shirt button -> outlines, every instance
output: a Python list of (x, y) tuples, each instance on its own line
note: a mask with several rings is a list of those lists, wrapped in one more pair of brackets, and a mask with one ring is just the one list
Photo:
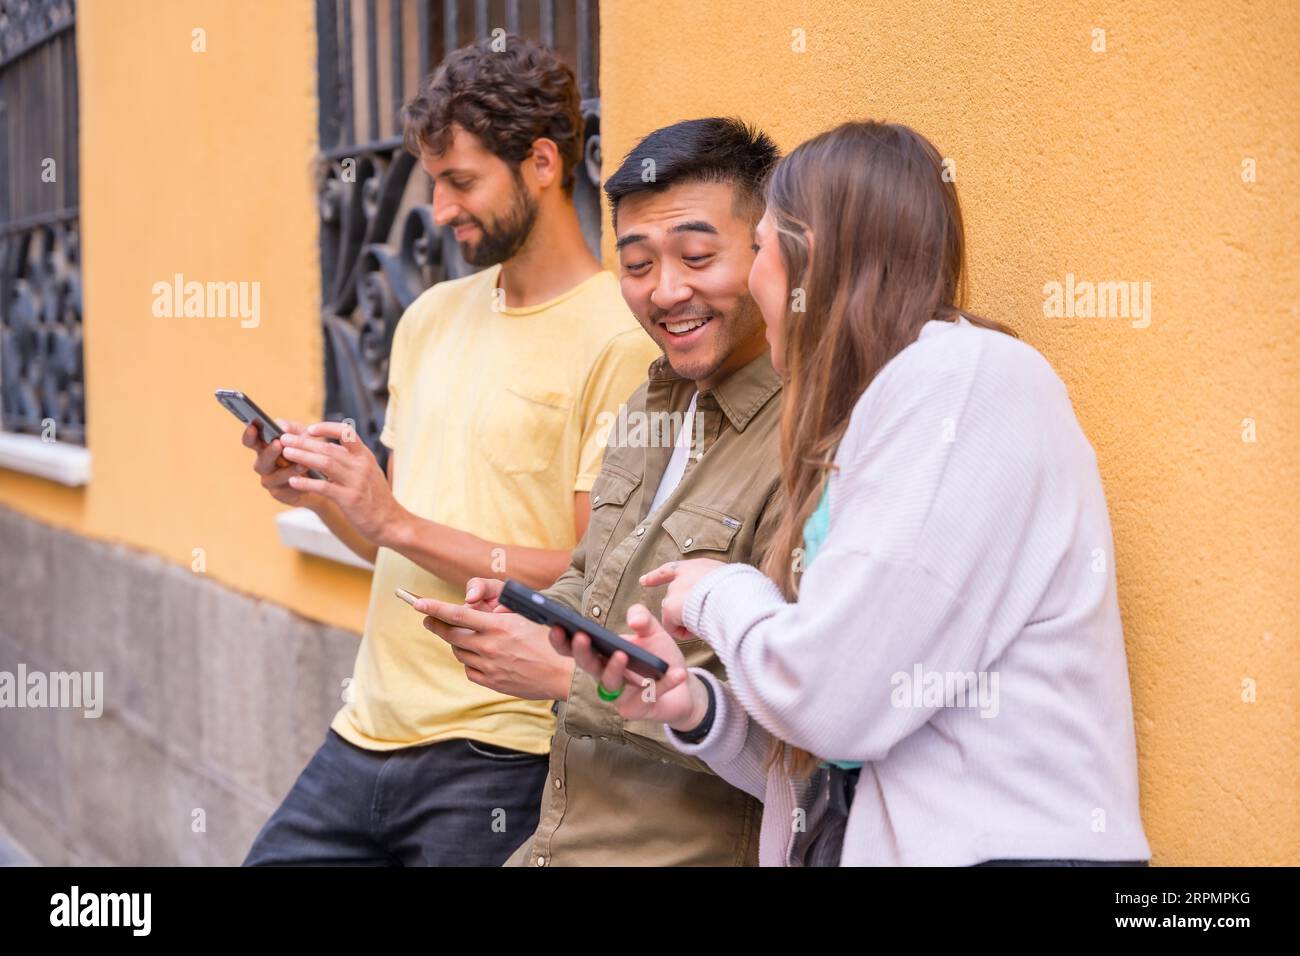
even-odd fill
[(540, 856), (536, 858), (536, 865), (540, 867), (546, 865), (546, 861), (545, 857)]
[(693, 544), (693, 537), (688, 537), (684, 542), (684, 547), (687, 548), (691, 547)]
[(591, 611), (593, 617), (600, 617), (601, 613), (601, 608), (598, 606), (594, 606)]
[(601, 495), (595, 495), (592, 500), (593, 504), (595, 504), (599, 503)]
[(554, 779), (554, 786), (558, 791), (562, 786), (562, 780), (558, 777)]
[(638, 537), (643, 535), (645, 531), (645, 527), (638, 527), (634, 533)]

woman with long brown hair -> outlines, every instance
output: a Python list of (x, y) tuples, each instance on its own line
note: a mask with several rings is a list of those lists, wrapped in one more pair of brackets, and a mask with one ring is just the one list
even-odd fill
[[(938, 151), (918, 133), (897, 124), (853, 122), (819, 135), (795, 149), (771, 175), (749, 285), (766, 321), (774, 366), (784, 375), (781, 518), (762, 570), (701, 559), (673, 562), (643, 577), (645, 587), (668, 585), (662, 627), (640, 606), (628, 614), (634, 640), (671, 663), (668, 676), (647, 687), (625, 671), (626, 656), (598, 659), (584, 636), (554, 644), (599, 678), (625, 719), (660, 719), (675, 747), (698, 756), (729, 781), (765, 800), (760, 857), (769, 865), (1143, 862), (1150, 855), (1139, 815), (1134, 732), (1109, 522), (1095, 456), (1074, 415), (1064, 386), (1041, 355), (1002, 328), (962, 310), (964, 241), (960, 207)], [(726, 667), (727, 679), (684, 667), (673, 637), (706, 639)]]

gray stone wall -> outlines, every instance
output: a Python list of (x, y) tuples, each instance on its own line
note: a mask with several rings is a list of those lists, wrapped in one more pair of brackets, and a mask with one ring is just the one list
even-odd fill
[(58, 530), (0, 506), (0, 672), (103, 671), (103, 714), (89, 719), (82, 710), (0, 708), (0, 825), (39, 863), (54, 865), (235, 865), (322, 739), (341, 701), (342, 681), (351, 673), (359, 635), (307, 620), (279, 606), (235, 592), (206, 577), (153, 556)]

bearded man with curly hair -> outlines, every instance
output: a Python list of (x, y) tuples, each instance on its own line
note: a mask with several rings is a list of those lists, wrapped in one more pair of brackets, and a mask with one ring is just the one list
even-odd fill
[(402, 110), (405, 143), (430, 177), (433, 221), (452, 235), (465, 262), (481, 271), (431, 286), (408, 307), (392, 335), (386, 414), (380, 439), (391, 451), (385, 476), (371, 451), (338, 423), (282, 424), (287, 435), (268, 444), (246, 431), (263, 485), (279, 502), (312, 508), (345, 544), (375, 565), (366, 624), (352, 678), (324, 742), (259, 834), (245, 865), (499, 865), (536, 828), (554, 721), (553, 701), (567, 693), (574, 668), (542, 642), (527, 643), (508, 654), (486, 653), (468, 637), (433, 633), (395, 592), (460, 603), (470, 578), (506, 575), (540, 588), (559, 578), (588, 523), (592, 485), (600, 471), (607, 427), (659, 353), (585, 242), (573, 198), (583, 143), (583, 122), (574, 73), (546, 48), (506, 34), (452, 53)]

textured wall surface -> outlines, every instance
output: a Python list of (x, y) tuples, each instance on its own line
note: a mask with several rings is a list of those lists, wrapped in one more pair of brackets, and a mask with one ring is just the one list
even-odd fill
[[(661, 0), (656, 4), (602, 3), (602, 140), (607, 175), (639, 136), (658, 126), (699, 115), (739, 115), (766, 128), (784, 149), (846, 119), (884, 119), (911, 124), (953, 160), (966, 218), (973, 310), (1009, 324), (1048, 357), (1064, 380), (1098, 455), (1111, 510), (1137, 723), (1144, 819), (1157, 864), (1300, 863), (1300, 574), (1299, 367), (1294, 333), (1300, 313), (1300, 198), (1300, 22), (1294, 4), (960, 4)], [(1078, 280), (1151, 282), (1150, 326), (1114, 318), (1044, 318), (1043, 288), (1069, 273)], [(1256, 182), (1242, 181), (1245, 159), (1255, 160)], [(1243, 441), (1243, 419), (1254, 420), (1256, 442)], [(1245, 678), (1255, 681), (1255, 703), (1242, 701)], [(1105, 30), (1105, 52), (1093, 52), (1094, 29)], [(801, 29), (807, 52), (794, 50)]]
[(307, 620), (276, 604), (246, 597), (159, 557), (81, 537), (0, 507), (0, 608), (0, 672), (100, 672), (102, 715), (85, 717), (85, 708), (4, 709), (0, 753), (0, 821), (35, 860), (48, 865), (235, 865), (241, 861), (255, 835), (323, 739), (351, 671), (358, 635)]
[[(0, 471), (0, 502), (93, 538), (124, 542), (190, 568), (200, 548), (206, 574), (240, 591), (271, 598), (312, 618), (359, 630), (363, 624), (369, 577), (356, 569), (301, 555), (279, 544), (273, 516), (283, 509), (261, 490), (240, 440), (241, 425), (212, 397), (216, 388), (242, 389), (272, 415), (311, 422), (320, 417), (324, 391), (313, 157), (317, 149), (316, 44), (313, 0), (186, 0), (86, 0), (78, 5), (77, 39), (80, 80), (81, 199), (88, 439), (93, 477), (85, 489), (67, 489), (13, 472)], [(243, 328), (238, 317), (155, 317), (153, 284), (172, 281), (178, 272), (186, 281), (259, 283), (260, 313), (258, 326)], [(193, 52), (194, 30), (202, 30), (207, 52)]]
[[(1145, 822), (1158, 864), (1300, 863), (1300, 646), (1298, 366), (1294, 332), (1299, 313), (1300, 23), (1293, 4), (997, 4), (709, 1), (618, 2), (602, 2), (602, 130), (606, 174), (640, 134), (693, 115), (738, 114), (764, 126), (785, 149), (843, 119), (869, 117), (906, 122), (930, 137), (954, 165), (967, 220), (973, 310), (1010, 324), (1056, 366), (1097, 451), (1110, 504), (1135, 703)], [(78, 9), (86, 349), (91, 484), (74, 491), (0, 470), (0, 502), (49, 524), (160, 556), (174, 567), (167, 587), (203, 590), (213, 581), (346, 629), (363, 624), (367, 575), (288, 551), (274, 537), (275, 506), (254, 482), (235, 422), (210, 396), (215, 387), (242, 388), (274, 414), (303, 419), (320, 413), (322, 390), (315, 205), (310, 163), (316, 149), (315, 46), (312, 0), (83, 0)], [(155, 319), (151, 287), (179, 272), (192, 279), (261, 282), (261, 326), (242, 330), (235, 319)], [(1127, 319), (1044, 318), (1044, 284), (1077, 280), (1150, 283), (1153, 313), (1146, 329)], [(8, 656), (26, 627), (71, 628), (51, 602), (101, 582), (54, 560), (0, 619)], [(157, 629), (147, 593), (118, 608), (111, 589), (98, 613), (142, 615), (137, 626)], [(181, 725), (196, 719), (143, 694), (138, 706)], [(32, 754), (0, 757), (40, 772), (40, 736)], [(206, 30), (207, 53), (191, 53), (191, 30)], [(190, 571), (194, 548), (204, 549), (206, 580)], [(114, 717), (123, 749), (131, 754), (125, 717)], [(96, 559), (108, 579), (121, 552)], [(275, 773), (294, 773), (302, 761), (285, 757)], [(1243, 681), (1254, 681), (1254, 702), (1243, 701)]]

